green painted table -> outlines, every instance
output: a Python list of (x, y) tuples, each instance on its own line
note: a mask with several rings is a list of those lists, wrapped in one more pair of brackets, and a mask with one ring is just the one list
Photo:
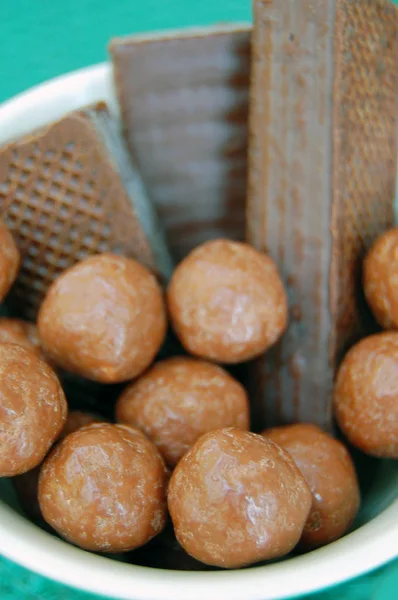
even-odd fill
[[(1, 67), (0, 102), (40, 82), (66, 72), (105, 60), (107, 56), (106, 45), (111, 36), (135, 32), (196, 25), (202, 25), (234, 20), (247, 20), (251, 19), (250, 0), (202, 0), (198, 3), (185, 0), (117, 0), (45, 0), (0, 0), (0, 45)], [(92, 600), (94, 596), (74, 591), (44, 579), (0, 558), (0, 600)], [(312, 596), (313, 600), (329, 600), (336, 598), (340, 600), (396, 600), (398, 596), (398, 561), (367, 576), (329, 591)]]

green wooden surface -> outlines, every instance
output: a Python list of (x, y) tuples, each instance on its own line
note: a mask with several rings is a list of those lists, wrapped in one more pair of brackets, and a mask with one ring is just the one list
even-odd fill
[[(251, 20), (250, 0), (202, 0), (196, 3), (185, 0), (74, 0), (0, 0), (0, 102), (40, 82), (66, 72), (104, 60), (107, 56), (106, 45), (111, 36), (136, 32), (216, 23), (234, 20)], [(0, 600), (94, 600), (94, 596), (75, 591), (40, 577), (0, 557)], [(337, 588), (311, 596), (315, 600), (398, 600), (398, 561), (371, 574)]]

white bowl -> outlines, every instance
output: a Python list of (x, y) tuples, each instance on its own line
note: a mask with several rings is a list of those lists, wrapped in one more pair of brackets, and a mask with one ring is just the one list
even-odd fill
[[(372, 474), (364, 495), (363, 507), (354, 531), (337, 542), (303, 556), (290, 558), (275, 564), (234, 571), (204, 572), (177, 572), (139, 567), (91, 554), (70, 545), (41, 530), (25, 519), (19, 511), (10, 483), (6, 480), (0, 480), (0, 553), (18, 563), (45, 576), (84, 590), (118, 598), (140, 600), (202, 600), (207, 597), (222, 600), (266, 600), (286, 598), (321, 589), (364, 573), (398, 556), (398, 461), (370, 461), (364, 468)], [(47, 123), (81, 106), (104, 98), (115, 112), (116, 106), (110, 66), (103, 64), (61, 77), (37, 87), (0, 106), (0, 144)]]

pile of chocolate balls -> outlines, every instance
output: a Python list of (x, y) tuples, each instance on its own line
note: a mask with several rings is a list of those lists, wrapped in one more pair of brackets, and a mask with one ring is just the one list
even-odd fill
[[(286, 555), (296, 547), (304, 551), (325, 545), (342, 536), (351, 526), (359, 508), (360, 495), (355, 466), (345, 445), (312, 424), (295, 424), (251, 434), (249, 402), (245, 388), (221, 366), (244, 362), (259, 356), (278, 341), (288, 324), (287, 296), (273, 259), (245, 244), (218, 239), (197, 247), (177, 267), (165, 294), (153, 274), (132, 258), (106, 254), (91, 256), (65, 271), (51, 286), (40, 308), (37, 325), (11, 318), (0, 318), (0, 477), (12, 477), (23, 508), (36, 521), (42, 520), (60, 536), (79, 547), (95, 552), (116, 553), (135, 551), (147, 544), (178, 548), (181, 564), (176, 568), (195, 568), (196, 561), (212, 567), (236, 568)], [(351, 444), (372, 455), (398, 458), (398, 331), (398, 267), (398, 231), (393, 229), (376, 242), (364, 263), (365, 294), (380, 324), (391, 331), (366, 338), (348, 352), (337, 375), (334, 397), (335, 418)], [(69, 410), (61, 382), (66, 372), (105, 385), (126, 383), (115, 405), (115, 425), (98, 414)], [(17, 276), (20, 256), (8, 228), (0, 223), (0, 300), (4, 299)], [(169, 322), (186, 353), (156, 361), (167, 335)]]

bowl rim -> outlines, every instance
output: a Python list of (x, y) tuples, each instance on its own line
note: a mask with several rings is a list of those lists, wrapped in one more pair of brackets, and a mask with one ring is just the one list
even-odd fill
[[(205, 572), (181, 572), (151, 569), (113, 561), (101, 556), (91, 554), (68, 544), (41, 530), (0, 501), (0, 553), (15, 562), (46, 577), (88, 592), (131, 600), (201, 600), (206, 596), (220, 600), (277, 600), (321, 590), (360, 575), (376, 568), (398, 556), (398, 497), (377, 517), (333, 544), (305, 555), (288, 559), (282, 562), (235, 571)], [(54, 78), (20, 94), (0, 105), (0, 144), (28, 132), (35, 127), (46, 125), (69, 111), (104, 98), (117, 115), (117, 107), (110, 63), (102, 63)], [(380, 461), (380, 470), (387, 469), (387, 475), (396, 479), (398, 490), (398, 461)]]

